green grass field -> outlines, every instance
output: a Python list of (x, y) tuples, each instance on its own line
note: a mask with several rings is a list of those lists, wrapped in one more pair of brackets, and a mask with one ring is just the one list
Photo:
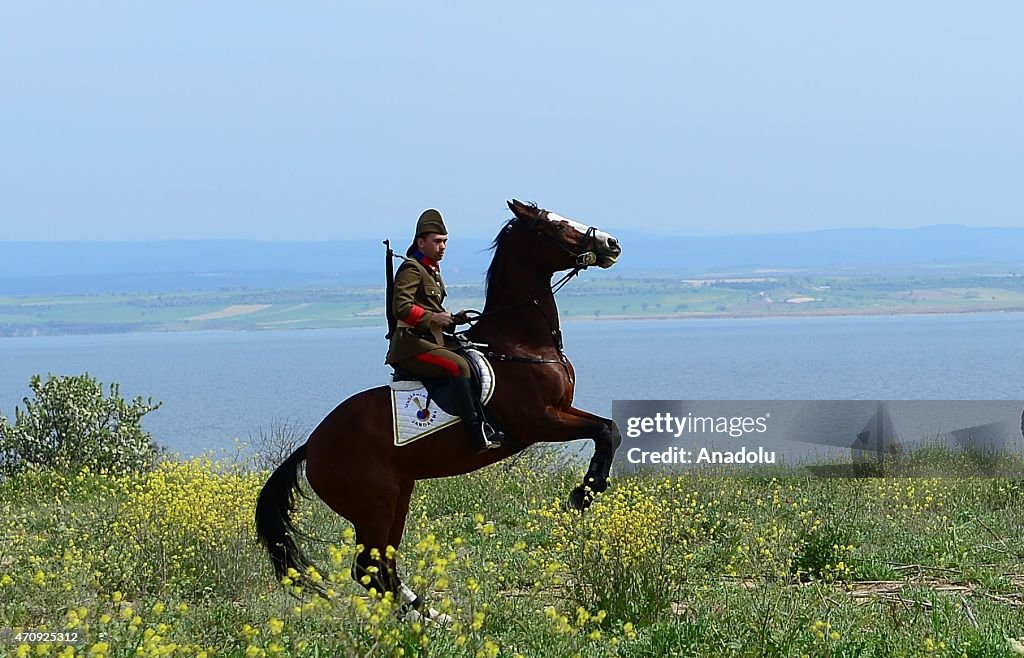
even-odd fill
[(32, 471), (0, 483), (0, 626), (80, 633), (81, 643), (70, 647), (29, 643), (0, 645), (2, 655), (151, 656), (649, 656), (1008, 657), (1016, 655), (1008, 638), (1024, 637), (1024, 483), (1018, 479), (922, 478), (814, 479), (798, 476), (649, 475), (621, 478), (582, 516), (562, 504), (582, 470), (543, 452), (534, 452), (464, 477), (419, 483), (400, 556), (403, 578), (455, 620), (446, 628), (401, 622), (388, 599), (372, 599), (347, 576), (354, 543), (349, 527), (317, 500), (299, 499), (299, 526), (315, 539), (303, 541), (320, 570), (307, 575), (327, 587), (326, 599), (300, 588), (301, 577), (277, 583), (251, 529), (254, 500), (266, 474), (202, 460), (167, 462), (150, 475), (117, 478), (91, 473), (72, 477)]
[[(944, 275), (856, 276), (734, 276), (718, 279), (647, 278), (629, 279), (580, 276), (559, 294), (558, 301), (563, 320), (627, 318), (776, 317), (811, 315), (1024, 311), (1024, 278), (1016, 276)], [(383, 325), (384, 290), (380, 288), (292, 290), (238, 290), (142, 294), (74, 295), (47, 297), (0, 297), (0, 335), (25, 335), (135, 331), (270, 330)], [(479, 285), (451, 285), (447, 307), (482, 309), (484, 293)]]

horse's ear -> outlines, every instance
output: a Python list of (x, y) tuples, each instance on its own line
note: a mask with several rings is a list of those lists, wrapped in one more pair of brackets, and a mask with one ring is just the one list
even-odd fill
[(507, 204), (510, 210), (518, 217), (530, 214), (531, 207), (515, 199), (511, 199)]

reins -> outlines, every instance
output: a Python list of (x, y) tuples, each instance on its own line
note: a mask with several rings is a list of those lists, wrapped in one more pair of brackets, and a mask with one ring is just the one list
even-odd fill
[[(544, 364), (555, 363), (565, 365), (567, 360), (563, 351), (563, 343), (560, 329), (556, 328), (548, 315), (540, 305), (540, 299), (533, 299), (517, 304), (500, 308), (485, 314), (472, 310), (464, 311), (468, 314), (472, 313), (477, 315), (473, 318), (467, 317), (468, 322), (473, 325), (486, 315), (491, 315), (503, 311), (509, 310), (532, 303), (538, 309), (548, 325), (549, 332), (560, 355), (560, 359), (544, 359), (540, 357), (531, 357), (515, 356), (489, 350), (484, 352), (487, 357), (506, 362), (514, 362), (534, 364)], [(454, 336), (464, 337), (470, 329), (454, 332)], [(473, 343), (470, 340), (470, 344), (482, 347), (487, 347), (486, 345)]]

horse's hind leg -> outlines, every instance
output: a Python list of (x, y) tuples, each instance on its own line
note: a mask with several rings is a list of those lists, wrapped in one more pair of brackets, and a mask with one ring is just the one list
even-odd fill
[[(424, 606), (422, 598), (402, 582), (399, 576), (396, 553), (388, 549), (398, 550), (402, 540), (411, 496), (415, 481), (410, 480), (399, 484), (397, 495), (393, 499), (389, 515), (381, 514), (356, 526), (357, 541), (365, 547), (357, 557), (352, 570), (353, 577), (368, 589), (374, 588), (382, 592), (392, 592), (398, 605), (399, 615), (413, 614), (415, 618), (429, 622), (446, 623), (451, 619), (437, 611)], [(381, 521), (385, 518), (391, 519), (386, 528)]]
[(372, 587), (381, 593), (391, 591), (403, 608), (418, 608), (422, 601), (412, 590), (402, 584), (398, 571), (396, 553), (401, 543), (414, 482), (410, 480), (388, 489), (390, 495), (381, 497), (375, 513), (361, 515), (359, 521), (353, 521), (358, 541), (364, 549), (357, 555), (351, 575), (367, 589)]
[[(397, 550), (402, 542), (411, 496), (414, 488), (415, 480), (410, 480), (400, 484), (400, 490), (396, 503), (391, 526), (389, 532), (388, 545)], [(393, 554), (387, 561), (387, 565), (397, 587), (397, 593), (401, 600), (403, 607), (419, 610), (422, 605), (422, 599), (412, 590), (402, 583), (398, 574), (397, 559)]]
[(363, 546), (363, 550), (357, 554), (351, 572), (353, 578), (368, 590), (373, 589), (380, 593), (392, 592), (396, 597), (399, 593), (400, 583), (387, 555), (386, 544), (382, 546), (380, 542), (367, 543), (373, 541), (367, 537), (376, 536), (379, 529), (375, 526), (370, 529), (370, 533), (365, 526), (356, 530), (357, 541)]
[(375, 589), (380, 593), (391, 592), (397, 597), (399, 593), (400, 582), (393, 566), (394, 559), (388, 552), (390, 531), (395, 515), (398, 493), (389, 489), (388, 495), (378, 497), (373, 503), (363, 508), (357, 518), (349, 517), (355, 529), (357, 542), (362, 546), (362, 550), (357, 554), (352, 569), (352, 577), (366, 589)]
[(352, 481), (331, 477), (331, 473), (307, 467), (307, 477), (316, 494), (337, 513), (351, 522), (356, 532), (356, 541), (363, 547), (355, 558), (351, 573), (352, 577), (368, 590), (372, 588), (382, 594), (389, 591), (398, 594), (397, 577), (387, 563), (387, 549), (392, 524), (401, 490), (397, 482), (378, 470), (376, 481)]
[[(429, 623), (445, 625), (453, 622), (452, 618), (445, 614), (424, 604), (423, 599), (399, 579), (396, 559), (393, 555), (388, 561), (388, 567), (393, 575), (401, 605), (400, 610), (407, 620), (417, 620)], [(415, 482), (413, 479), (401, 484), (399, 496), (397, 500), (392, 524), (389, 535), (389, 545), (397, 549), (402, 542), (409, 505)]]

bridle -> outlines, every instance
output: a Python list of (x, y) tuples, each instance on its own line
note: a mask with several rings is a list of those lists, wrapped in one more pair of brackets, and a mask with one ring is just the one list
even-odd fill
[[(583, 251), (577, 253), (561, 242), (548, 235), (538, 227), (539, 221), (546, 220), (547, 210), (539, 210), (538, 215), (531, 220), (525, 220), (517, 216), (507, 221), (502, 230), (503, 234), (512, 231), (519, 222), (528, 222), (527, 227), (534, 230), (539, 238), (554, 245), (574, 257), (574, 267), (541, 295), (483, 313), (473, 310), (466, 310), (468, 322), (472, 326), (484, 317), (515, 309), (530, 304), (538, 309), (548, 326), (554, 345), (558, 351), (560, 359), (544, 359), (537, 357), (521, 357), (487, 351), (484, 355), (502, 361), (535, 364), (557, 363), (563, 365), (570, 376), (567, 359), (563, 351), (563, 343), (561, 331), (540, 305), (541, 296), (551, 295), (552, 297), (580, 272), (597, 263), (598, 258), (595, 252), (597, 227), (589, 226), (584, 234)], [(458, 336), (467, 333), (468, 329), (454, 333)]]
[[(539, 210), (537, 216), (530, 221), (529, 227), (535, 231), (539, 238), (554, 245), (572, 256), (575, 261), (575, 267), (553, 287), (553, 293), (557, 291), (567, 280), (577, 275), (579, 271), (586, 269), (590, 266), (596, 264), (598, 259), (594, 249), (596, 245), (596, 237), (597, 227), (589, 226), (584, 234), (583, 252), (577, 253), (564, 244), (556, 240), (542, 231), (538, 226), (539, 222), (543, 220), (547, 221), (548, 210)], [(517, 217), (510, 220), (506, 225), (506, 230), (510, 230), (518, 221), (523, 221)]]
[(555, 294), (580, 272), (597, 263), (598, 257), (594, 250), (596, 246), (596, 233), (598, 229), (593, 226), (588, 226), (584, 234), (583, 251), (577, 253), (561, 242), (544, 233), (538, 226), (539, 222), (546, 219), (547, 210), (539, 210), (537, 216), (530, 220), (524, 220), (518, 217), (514, 217), (507, 221), (501, 232), (506, 233), (510, 231), (520, 222), (528, 222), (527, 226), (534, 231), (540, 239), (554, 245), (574, 258), (574, 267), (551, 286), (551, 293)]

